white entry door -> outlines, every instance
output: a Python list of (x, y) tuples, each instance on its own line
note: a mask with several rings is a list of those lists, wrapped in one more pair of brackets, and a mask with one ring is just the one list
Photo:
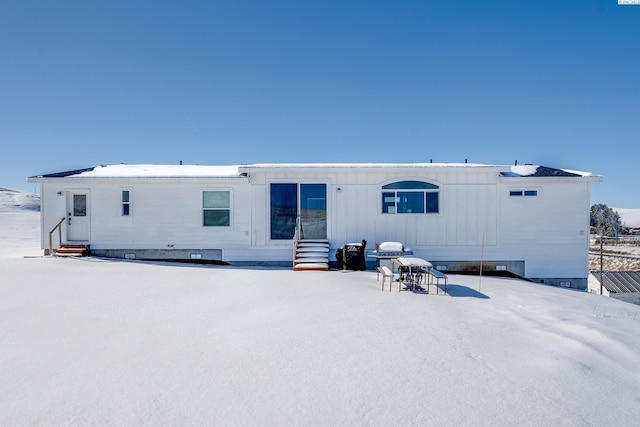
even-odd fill
[(70, 241), (89, 241), (90, 233), (90, 226), (89, 191), (69, 191), (67, 194), (67, 239)]

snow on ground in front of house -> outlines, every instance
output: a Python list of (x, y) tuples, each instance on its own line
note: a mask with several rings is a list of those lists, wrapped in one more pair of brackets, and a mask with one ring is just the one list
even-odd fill
[(6, 208), (17, 215), (2, 215), (0, 234), (0, 425), (226, 425), (296, 426), (395, 425), (636, 425), (640, 412), (640, 307), (609, 298), (510, 279), (451, 275), (447, 295), (413, 293), (381, 291), (374, 272), (293, 272), (289, 270), (133, 262), (97, 259), (24, 258), (38, 251), (38, 212)]

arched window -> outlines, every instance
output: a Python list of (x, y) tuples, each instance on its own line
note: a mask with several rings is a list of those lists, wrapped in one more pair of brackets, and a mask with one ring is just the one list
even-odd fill
[(439, 213), (439, 186), (430, 183), (419, 181), (399, 181), (382, 186), (382, 214), (408, 214)]

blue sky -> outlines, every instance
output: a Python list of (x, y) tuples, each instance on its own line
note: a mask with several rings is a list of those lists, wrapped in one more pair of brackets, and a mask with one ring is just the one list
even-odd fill
[(70, 0), (64, 1), (0, 0), (0, 186), (34, 191), (26, 176), (112, 163), (225, 164), (285, 162), (468, 162), (498, 164), (529, 163), (594, 172), (604, 176), (604, 182), (592, 186), (592, 203), (640, 209), (640, 115), (640, 6), (618, 6), (617, 0), (461, 1), (166, 1)]

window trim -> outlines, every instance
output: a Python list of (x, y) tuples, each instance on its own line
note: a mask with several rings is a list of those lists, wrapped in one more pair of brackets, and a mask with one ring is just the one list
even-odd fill
[[(133, 192), (131, 188), (120, 188), (120, 216), (130, 218), (132, 217), (132, 194)], [(125, 201), (125, 191), (127, 194), (127, 201)], [(125, 205), (127, 209), (125, 214)]]
[[(418, 179), (407, 179), (405, 180), (397, 180), (381, 186), (381, 207), (380, 211), (382, 215), (413, 214), (432, 215), (441, 213), (440, 202), (440, 186), (424, 180)], [(399, 193), (418, 193), (422, 195), (422, 204), (421, 208), (414, 212), (399, 211)], [(437, 210), (429, 210), (430, 203), (428, 194), (436, 194), (436, 206)], [(390, 197), (393, 201), (389, 201)]]
[[(232, 208), (233, 206), (233, 194), (232, 189), (228, 188), (202, 188), (200, 194), (200, 209), (201, 213), (200, 217), (201, 227), (206, 228), (231, 228), (233, 224)], [(228, 199), (229, 203), (228, 207), (205, 208), (204, 203), (204, 196), (206, 192), (211, 192), (228, 193)], [(209, 224), (205, 224), (205, 211), (228, 211), (228, 215), (229, 219), (228, 224), (224, 225)]]
[(272, 211), (273, 206), (272, 193), (274, 185), (295, 185), (296, 189), (296, 217), (302, 217), (302, 186), (319, 185), (324, 187), (324, 213), (325, 239), (329, 236), (331, 219), (330, 212), (331, 199), (329, 191), (333, 187), (329, 179), (275, 179), (267, 181), (267, 185), (268, 221), (268, 229), (267, 233), (269, 241), (275, 244), (290, 241), (293, 237), (274, 238), (274, 233)]
[(538, 195), (538, 190), (536, 189), (510, 189), (509, 192), (509, 197), (537, 197)]

